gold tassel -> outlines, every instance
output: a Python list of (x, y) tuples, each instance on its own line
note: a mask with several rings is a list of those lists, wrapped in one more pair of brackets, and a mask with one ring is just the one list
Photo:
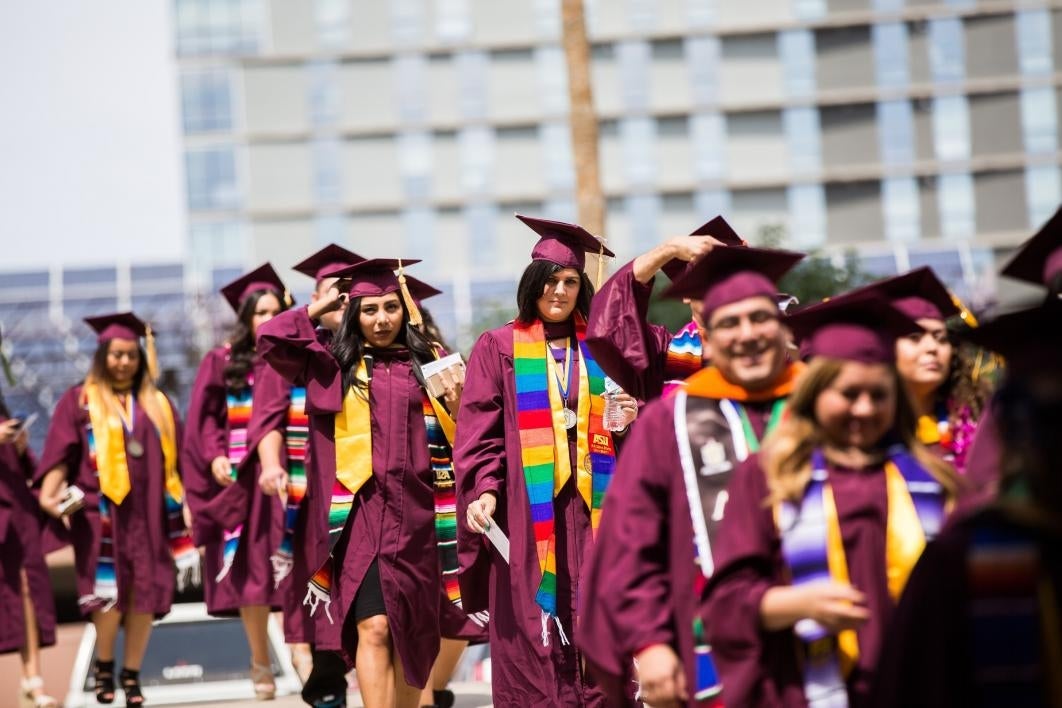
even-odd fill
[(595, 286), (595, 290), (599, 290), (603, 282), (604, 268), (604, 247), (603, 242), (599, 240), (599, 247), (597, 275)]
[(975, 316), (955, 294), (949, 291), (953, 304), (958, 308), (960, 319), (970, 327), (975, 328), (979, 326), (978, 322)]
[(153, 331), (150, 325), (145, 323), (145, 348), (147, 359), (147, 369), (149, 377), (152, 383), (157, 383), (159, 374), (157, 351)]
[(409, 315), (409, 322), (414, 326), (420, 328), (423, 322), (421, 313), (409, 291), (403, 269), (401, 259), (398, 259), (398, 278), (400, 289), (402, 299)]
[(283, 293), (283, 300), (286, 309), (290, 309), (295, 303), (294, 299), (289, 290), (285, 289)]

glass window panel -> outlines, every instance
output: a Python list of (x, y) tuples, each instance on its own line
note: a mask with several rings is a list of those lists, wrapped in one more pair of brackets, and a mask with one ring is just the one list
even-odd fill
[(906, 0), (873, 0), (873, 8), (877, 11), (893, 11), (902, 10)]
[(470, 253), (473, 266), (484, 268), (496, 266), (498, 254), (496, 229), (498, 221), (498, 208), (489, 202), (466, 205), (465, 212), (469, 234)]
[(327, 49), (342, 49), (350, 43), (352, 26), (351, 21), (351, 0), (315, 0), (314, 15), (318, 43), (320, 47)]
[(721, 179), (726, 173), (726, 126), (724, 116), (720, 113), (698, 113), (691, 116), (690, 129), (693, 145), (695, 164), (695, 174), (699, 180)]
[(257, 51), (262, 27), (262, 13), (261, 0), (176, 0), (175, 16), (178, 54), (186, 56), (214, 54), (221, 55), (251, 53)]
[(494, 130), (487, 126), (470, 126), (461, 130), (458, 135), (459, 148), (462, 162), (461, 180), (464, 191), (470, 194), (481, 194), (487, 192), (491, 182), (494, 157)]
[(874, 47), (876, 79), (879, 86), (884, 87), (903, 87), (907, 85), (908, 79), (908, 47), (907, 26), (901, 22), (883, 22), (872, 27), (872, 32)]
[(693, 99), (696, 105), (713, 105), (718, 102), (718, 77), (720, 60), (720, 43), (718, 38), (713, 36), (698, 36), (685, 38), (685, 51), (692, 90)]
[(933, 99), (933, 126), (936, 157), (940, 160), (957, 160), (970, 158), (970, 137), (969, 114), (966, 96), (938, 96)]
[(920, 234), (920, 207), (917, 180), (913, 177), (896, 177), (882, 180), (882, 207), (886, 238), (891, 241), (906, 242), (918, 241)]
[(181, 84), (182, 110), (184, 132), (188, 134), (216, 131), (229, 131), (233, 130), (232, 117), (231, 83), (228, 71), (211, 69), (203, 71), (187, 71), (181, 74)]
[(343, 188), (341, 160), (341, 144), (339, 140), (334, 138), (317, 138), (312, 143), (313, 177), (314, 194), (318, 202), (327, 203), (335, 203), (342, 200)]
[(961, 81), (965, 75), (965, 57), (962, 19), (956, 18), (940, 18), (929, 20), (930, 60), (933, 79), (938, 82), (955, 81)]
[(574, 168), (571, 147), (570, 129), (566, 122), (548, 122), (540, 125), (540, 141), (545, 152), (546, 176), (547, 182), (551, 189), (562, 190), (574, 188)]
[(1058, 135), (1056, 95), (1054, 89), (1046, 88), (1023, 89), (1021, 93), (1021, 107), (1025, 151), (1033, 153), (1054, 153), (1058, 148)]
[(718, 0), (687, 0), (687, 15), (689, 23), (692, 27), (707, 27), (712, 25), (717, 18)]
[(563, 53), (560, 47), (555, 45), (549, 45), (535, 48), (535, 61), (538, 74), (539, 91), (538, 96), (546, 113), (555, 115), (559, 115), (567, 113), (569, 105), (567, 70)]
[(217, 146), (208, 148), (199, 148), (186, 151), (186, 161), (187, 198), (190, 210), (228, 209), (239, 206), (240, 198), (236, 176), (235, 154), (232, 146)]
[(655, 167), (653, 156), (655, 137), (655, 124), (654, 119), (646, 117), (620, 119), (619, 128), (623, 148), (624, 164), (627, 177), (630, 184), (650, 184), (655, 177)]
[(803, 97), (813, 95), (816, 89), (815, 66), (815, 49), (814, 36), (811, 30), (800, 29), (783, 31), (778, 34), (778, 47), (786, 91), (790, 97)]
[(790, 166), (793, 171), (800, 173), (814, 172), (821, 167), (821, 130), (818, 109), (813, 107), (786, 108), (783, 113), (783, 121), (790, 158)]
[(436, 260), (435, 256), (437, 248), (435, 234), (435, 213), (430, 207), (415, 207), (403, 211), (401, 217), (405, 239), (405, 252), (417, 254), (423, 261), (421, 267), (433, 274)]
[(826, 0), (793, 0), (793, 8), (795, 16), (799, 19), (806, 20), (810, 20), (819, 19), (825, 16), (827, 12), (827, 5)]
[(626, 210), (630, 225), (634, 251), (641, 252), (647, 250), (658, 243), (657, 228), (660, 217), (661, 207), (659, 195), (654, 194), (639, 194), (626, 197)]
[(721, 189), (708, 189), (697, 191), (694, 195), (694, 204), (697, 214), (705, 217), (705, 220), (712, 218), (716, 215), (726, 214), (731, 211), (731, 203), (730, 194), (727, 190)]
[(424, 0), (392, 0), (391, 4), (392, 18), (392, 37), (396, 44), (404, 46), (411, 46), (417, 44), (424, 35), (425, 13)]
[(427, 199), (430, 194), (430, 182), (432, 162), (432, 139), (430, 133), (422, 131), (401, 133), (398, 137), (399, 167), (405, 196), (412, 199)]
[(1021, 70), (1024, 74), (1033, 75), (1049, 74), (1053, 71), (1051, 25), (1051, 15), (1047, 9), (1016, 11), (1015, 30), (1017, 34), (1017, 40)]
[(350, 231), (348, 218), (342, 214), (318, 214), (314, 220), (314, 228), (316, 243), (322, 246), (333, 243), (342, 244), (348, 242)]
[(480, 119), (485, 117), (487, 112), (487, 77), (488, 61), (486, 52), (479, 50), (471, 50), (457, 52), (455, 62), (460, 88), (460, 102), (461, 112), (464, 117), (472, 119)]
[(471, 20), (468, 0), (435, 0), (436, 34), (439, 39), (445, 42), (456, 42), (466, 39), (471, 31)]
[(1029, 224), (1029, 228), (1038, 228), (1051, 217), (1062, 203), (1062, 174), (1058, 165), (1028, 166), (1025, 175), (1026, 196)]
[(621, 83), (621, 90), (625, 107), (630, 110), (646, 110), (649, 104), (651, 51), (649, 42), (637, 40), (618, 42), (617, 47), (617, 52), (619, 67), (619, 74), (622, 78)]
[(975, 232), (975, 217), (973, 180), (969, 173), (955, 173), (953, 174), (941, 174), (938, 178), (938, 207), (941, 224), (941, 232), (945, 237), (960, 238), (972, 236)]
[(825, 243), (827, 218), (825, 192), (821, 184), (798, 184), (789, 186), (787, 190), (788, 204), (791, 228), (789, 241), (796, 247), (801, 248), (813, 247)]
[(913, 108), (911, 103), (905, 99), (895, 101), (884, 101), (877, 104), (877, 125), (879, 133), (879, 150), (884, 163), (892, 165), (911, 163), (914, 159), (914, 149), (915, 141)]
[(338, 63), (333, 61), (309, 61), (306, 65), (308, 79), (307, 96), (309, 107), (309, 115), (311, 124), (316, 127), (336, 126), (340, 123), (342, 101), (341, 101)]
[(424, 55), (414, 54), (397, 55), (394, 62), (399, 111), (402, 121), (409, 123), (419, 123), (427, 119), (427, 93), (425, 89), (427, 72), (427, 60)]
[(560, 0), (534, 0), (535, 21), (538, 33), (541, 37), (548, 38), (560, 37)]

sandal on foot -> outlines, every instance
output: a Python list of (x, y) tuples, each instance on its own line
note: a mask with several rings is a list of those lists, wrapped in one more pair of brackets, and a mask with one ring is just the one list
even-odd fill
[(275, 698), (276, 690), (274, 675), (271, 665), (265, 665), (252, 663), (251, 670), (251, 679), (253, 683), (255, 695), (257, 700), (272, 700)]
[(40, 675), (21, 679), (20, 684), (21, 693), (26, 702), (34, 708), (59, 708), (59, 703), (55, 698), (48, 695), (43, 692), (44, 681)]
[(123, 668), (119, 675), (119, 680), (121, 687), (125, 694), (125, 701), (127, 706), (143, 706), (145, 702), (140, 683), (139, 670), (132, 670), (128, 668)]
[(94, 671), (94, 689), (97, 702), (101, 704), (110, 704), (114, 702), (116, 689), (114, 671), (114, 660), (108, 661), (97, 660)]

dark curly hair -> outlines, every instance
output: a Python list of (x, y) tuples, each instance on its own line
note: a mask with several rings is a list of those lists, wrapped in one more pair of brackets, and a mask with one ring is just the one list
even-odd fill
[(980, 418), (992, 394), (992, 384), (980, 374), (978, 361), (984, 354), (980, 348), (960, 338), (960, 333), (968, 327), (964, 323), (948, 328), (948, 336), (953, 348), (948, 378), (936, 392), (936, 403), (947, 410), (950, 425), (954, 427), (964, 415), (975, 421)]
[(230, 391), (238, 391), (247, 387), (249, 375), (253, 367), (256, 347), (252, 324), (259, 300), (267, 294), (271, 294), (277, 299), (282, 312), (288, 308), (284, 294), (274, 289), (253, 290), (241, 303), (237, 315), (237, 321), (228, 340), (230, 351), (228, 361), (223, 372), (226, 388)]

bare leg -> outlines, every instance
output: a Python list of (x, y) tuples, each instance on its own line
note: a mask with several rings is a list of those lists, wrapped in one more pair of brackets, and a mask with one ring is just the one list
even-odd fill
[(394, 680), (393, 705), (397, 708), (417, 708), (421, 694), (421, 689), (408, 685), (405, 679), (404, 672), (398, 652), (392, 652), (392, 661)]
[(264, 605), (240, 607), (240, 615), (243, 622), (251, 654), (252, 662), (261, 665), (270, 665), (270, 659), (268, 645), (268, 623), (270, 608)]
[(463, 640), (457, 640), (442, 638), (439, 653), (436, 659), (427, 685), (421, 693), (420, 702), (421, 707), (435, 704), (434, 691), (440, 691), (445, 690), (462, 655), (468, 643)]
[(388, 708), (394, 704), (394, 669), (391, 661), (392, 643), (386, 615), (375, 615), (357, 622), (358, 640), (356, 663), (358, 683), (362, 699), (366, 708)]
[(312, 652), (309, 643), (294, 643), (289, 645), (292, 663), (303, 684), (305, 684), (312, 670), (313, 664)]
[(139, 671), (146, 650), (152, 629), (153, 617), (152, 613), (128, 612), (125, 618), (125, 652), (123, 664), (124, 668)]
[(96, 611), (92, 613), (91, 617), (97, 635), (96, 644), (97, 657), (102, 661), (113, 661), (116, 638), (122, 621), (122, 615), (116, 608), (105, 611)]
[(24, 569), (20, 573), (21, 591), (25, 624), (25, 641), (23, 646), (20, 650), (20, 656), (22, 664), (22, 673), (24, 678), (31, 678), (40, 674), (39, 656), (40, 652), (39, 630), (35, 614), (35, 608), (30, 595), (28, 580)]

